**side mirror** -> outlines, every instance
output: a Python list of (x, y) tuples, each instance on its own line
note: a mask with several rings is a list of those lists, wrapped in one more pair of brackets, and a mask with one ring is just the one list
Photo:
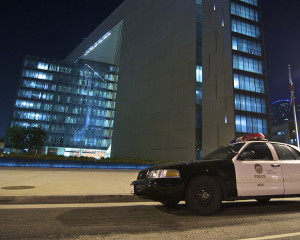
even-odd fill
[(241, 153), (238, 159), (240, 160), (251, 159), (255, 158), (255, 152), (253, 151), (245, 151)]

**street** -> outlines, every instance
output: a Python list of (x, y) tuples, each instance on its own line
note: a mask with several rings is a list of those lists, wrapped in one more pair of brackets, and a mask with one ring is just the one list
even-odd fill
[(266, 206), (262, 206), (254, 201), (224, 202), (221, 212), (212, 216), (198, 216), (189, 211), (183, 202), (176, 208), (167, 208), (157, 202), (113, 203), (67, 204), (5, 205), (0, 206), (0, 240), (14, 239), (135, 239), (242, 239), (266, 237), (262, 239), (300, 239), (300, 198), (296, 199), (274, 199)]

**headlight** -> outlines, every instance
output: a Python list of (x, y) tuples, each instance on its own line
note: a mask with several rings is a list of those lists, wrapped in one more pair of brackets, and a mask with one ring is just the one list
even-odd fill
[(150, 171), (147, 173), (147, 177), (148, 179), (163, 178), (180, 178), (180, 174), (178, 170), (168, 169), (161, 169), (157, 170)]

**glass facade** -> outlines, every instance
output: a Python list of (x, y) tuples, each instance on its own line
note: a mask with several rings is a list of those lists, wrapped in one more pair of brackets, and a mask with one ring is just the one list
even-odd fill
[(264, 80), (261, 78), (256, 77), (252, 76), (249, 76), (241, 74), (234, 74), (234, 88), (237, 89), (244, 90), (252, 92), (261, 93), (265, 93)]
[(261, 43), (259, 43), (255, 41), (244, 39), (240, 37), (233, 36), (232, 39), (232, 48), (233, 50), (237, 50), (243, 52), (260, 56), (262, 56), (262, 50)]
[(266, 103), (264, 98), (240, 94), (235, 94), (235, 109), (244, 111), (260, 113), (266, 113)]
[(10, 126), (31, 127), (40, 127), (48, 132), (47, 147), (54, 148), (68, 148), (70, 156), (77, 149), (94, 149), (104, 151), (108, 149), (111, 143), (112, 130), (114, 117), (115, 102), (118, 76), (116, 67), (105, 64), (81, 62), (74, 64), (27, 56), (24, 61), (23, 69), (21, 73), (17, 94), (13, 111)]
[(239, 3), (231, 2), (231, 14), (254, 21), (258, 22), (259, 21), (258, 12), (257, 10), (251, 7), (247, 6), (245, 6)]
[(250, 116), (240, 115), (236, 115), (236, 130), (237, 132), (246, 133), (262, 133), (267, 135), (268, 133), (268, 126), (267, 119), (266, 119), (259, 117)]
[(263, 74), (263, 65), (261, 60), (259, 60), (249, 57), (241, 56), (237, 54), (233, 54), (233, 68), (245, 71), (261, 74)]
[(255, 23), (248, 23), (244, 21), (232, 19), (232, 32), (234, 32), (239, 33), (244, 35), (253, 37), (258, 38), (262, 37), (261, 36), (261, 31), (259, 26)]
[(270, 128), (268, 102), (266, 87), (265, 59), (264, 55), (262, 31), (262, 26), (260, 14), (260, 4), (259, 0), (231, 0), (231, 19), (232, 41), (232, 53), (233, 75), (235, 107), (235, 124), (237, 137), (246, 133), (253, 133), (260, 132), (266, 135), (270, 134), (269, 131)]
[(202, 0), (196, 0), (196, 155), (196, 159), (201, 159), (202, 157)]

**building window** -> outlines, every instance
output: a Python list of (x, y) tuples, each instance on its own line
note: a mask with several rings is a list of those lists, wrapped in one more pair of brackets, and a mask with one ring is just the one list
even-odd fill
[(24, 70), (22, 74), (23, 77), (33, 78), (37, 79), (46, 80), (53, 80), (53, 75), (51, 74), (46, 73), (38, 71), (26, 70)]
[(232, 31), (238, 33), (253, 37), (258, 38), (260, 38), (260, 28), (254, 24), (252, 24), (244, 22), (238, 20), (232, 19)]
[(243, 52), (260, 56), (262, 56), (262, 49), (261, 44), (253, 41), (242, 39), (243, 38), (233, 36), (232, 39), (232, 49), (235, 50)]
[(250, 20), (258, 22), (259, 20), (258, 14), (257, 10), (254, 9), (243, 5), (241, 5), (237, 3), (231, 2), (231, 14), (239, 16)]
[(262, 98), (246, 95), (239, 94), (235, 94), (235, 109), (238, 110), (253, 112), (260, 113), (266, 113), (266, 102), (264, 98)]
[(256, 73), (263, 74), (263, 70), (262, 61), (255, 59), (238, 55), (237, 54), (233, 54), (233, 68), (245, 71), (252, 72)]
[(48, 70), (48, 64), (43, 62), (39, 62), (37, 68), (43, 70)]
[(49, 84), (47, 83), (43, 83), (39, 81), (32, 80), (28, 80), (24, 79), (23, 82), (23, 86), (29, 88), (34, 88), (47, 90), (49, 86)]
[(196, 81), (198, 82), (202, 82), (202, 66), (197, 66), (196, 69)]
[(237, 89), (243, 90), (260, 93), (265, 93), (264, 82), (264, 80), (257, 78), (239, 74), (234, 74), (234, 88)]
[(266, 135), (268, 134), (267, 120), (263, 118), (255, 117), (250, 116), (236, 115), (235, 123), (236, 127), (236, 132), (249, 133), (262, 133)]

